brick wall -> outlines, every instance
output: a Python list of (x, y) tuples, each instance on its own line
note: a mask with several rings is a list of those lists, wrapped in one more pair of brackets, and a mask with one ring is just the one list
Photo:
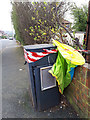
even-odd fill
[(89, 118), (90, 116), (90, 97), (89, 99), (90, 95), (90, 64), (84, 63), (86, 64), (82, 66), (77, 66), (79, 67), (75, 68), (75, 73), (72, 81), (70, 85), (71, 86), (69, 86), (65, 89), (64, 93), (70, 103), (74, 108), (78, 114), (79, 114), (81, 118)]

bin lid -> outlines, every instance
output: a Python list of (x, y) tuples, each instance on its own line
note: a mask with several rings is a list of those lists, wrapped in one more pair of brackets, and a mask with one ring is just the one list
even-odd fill
[(51, 44), (36, 44), (34, 45), (28, 45), (24, 46), (24, 49), (28, 50), (26, 49), (31, 50), (39, 49), (48, 48), (52, 48), (50, 47), (54, 48), (56, 47)]

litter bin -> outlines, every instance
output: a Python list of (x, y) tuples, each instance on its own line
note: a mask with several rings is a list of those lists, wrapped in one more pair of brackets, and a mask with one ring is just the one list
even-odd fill
[[(45, 110), (51, 107), (58, 105), (60, 102), (60, 94), (59, 92), (57, 83), (54, 77), (49, 73), (48, 72), (49, 69), (51, 69), (52, 65), (55, 63), (57, 55), (57, 53), (51, 53), (53, 54), (49, 54), (42, 58), (34, 62), (28, 63), (29, 72), (30, 82), (29, 80), (30, 84), (30, 94), (34, 108), (39, 111)], [(24, 48), (26, 51), (35, 52), (42, 52), (44, 48), (45, 49), (50, 49), (48, 50), (55, 48), (53, 45), (49, 44), (41, 44), (37, 45), (30, 45), (24, 46)]]

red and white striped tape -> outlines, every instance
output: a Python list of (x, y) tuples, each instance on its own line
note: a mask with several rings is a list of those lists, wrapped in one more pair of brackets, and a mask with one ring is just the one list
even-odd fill
[[(77, 49), (73, 50), (74, 51), (86, 52), (90, 51), (88, 50), (75, 50)], [(68, 51), (72, 49), (62, 49)]]
[(47, 55), (51, 53), (54, 53), (58, 51), (54, 49), (51, 50), (45, 49), (42, 49), (46, 52), (34, 52), (26, 51), (24, 48), (24, 55), (25, 59), (28, 63), (37, 61), (38, 60)]
[[(37, 61), (38, 60), (47, 55), (51, 53), (54, 53), (58, 51), (55, 49), (50, 50), (46, 49), (42, 49), (45, 51), (43, 52), (34, 52), (26, 51), (24, 48), (24, 55), (25, 59), (28, 63)], [(74, 50), (72, 51), (77, 51), (88, 52), (88, 50)], [(62, 49), (68, 51), (71, 49)]]

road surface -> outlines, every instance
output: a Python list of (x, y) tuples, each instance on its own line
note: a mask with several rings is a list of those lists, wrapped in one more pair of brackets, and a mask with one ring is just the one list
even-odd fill
[(1, 66), (2, 72), (2, 117), (5, 118), (76, 118), (78, 117), (74, 110), (72, 108), (67, 102), (65, 98), (63, 96), (61, 99), (60, 105), (46, 111), (38, 112), (33, 109), (30, 99), (29, 94), (29, 83), (28, 72), (27, 65), (24, 65), (24, 61), (23, 50), (21, 46), (17, 44), (15, 40), (2, 39), (1, 41), (0, 39), (0, 44), (2, 44), (2, 51), (0, 48), (0, 57), (2, 57), (2, 62), (0, 66)]

